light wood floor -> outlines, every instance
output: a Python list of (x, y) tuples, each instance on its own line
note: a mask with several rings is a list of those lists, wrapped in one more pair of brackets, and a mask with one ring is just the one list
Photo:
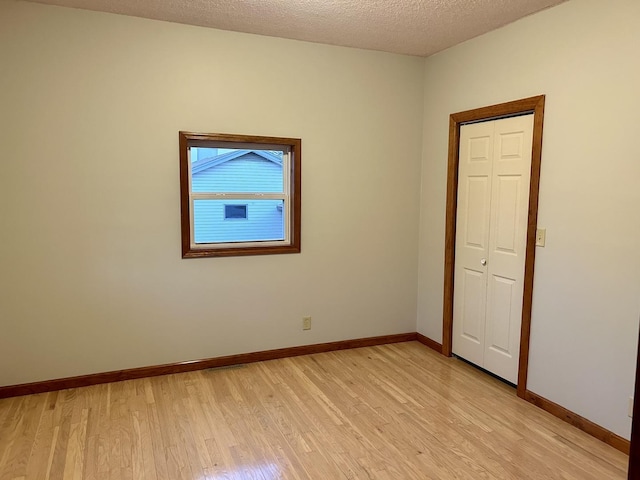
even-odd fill
[(472, 479), (555, 479), (595, 480), (624, 479), (628, 457), (516, 397), (513, 389), (459, 361), (443, 357), (415, 342), (409, 342), (265, 362), (232, 368), (187, 373), (0, 400), (0, 479), (143, 479), (198, 480), (229, 479)]

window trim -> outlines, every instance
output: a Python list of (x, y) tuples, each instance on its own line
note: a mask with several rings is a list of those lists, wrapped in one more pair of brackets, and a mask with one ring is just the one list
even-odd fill
[[(275, 137), (213, 133), (199, 133), (179, 131), (180, 170), (181, 235), (182, 249), (182, 258), (191, 258), (299, 253), (301, 248), (301, 139), (280, 137)], [(195, 146), (206, 146), (212, 142), (231, 142), (242, 146), (251, 145), (274, 145), (280, 147), (286, 147), (290, 150), (288, 166), (289, 176), (285, 175), (285, 182), (284, 189), (288, 199), (288, 215), (285, 222), (286, 227), (285, 236), (290, 241), (286, 243), (280, 242), (254, 242), (220, 243), (214, 247), (200, 246), (195, 247), (192, 240), (193, 211), (191, 207), (190, 162), (189, 148)], [(262, 198), (269, 198), (266, 193)]]

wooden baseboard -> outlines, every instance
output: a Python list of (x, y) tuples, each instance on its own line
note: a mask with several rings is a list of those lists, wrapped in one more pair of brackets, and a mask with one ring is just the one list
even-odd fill
[(380, 336), (285, 348), (197, 360), (170, 364), (143, 367), (100, 373), (43, 381), (17, 385), (4, 386), (0, 387), (0, 398), (5, 398), (101, 384), (120, 381), (220, 367), (319, 353), (356, 348), (417, 340), (416, 332), (409, 333)]
[(419, 333), (417, 333), (417, 341), (432, 349), (441, 354), (442, 354), (443, 350), (442, 344), (439, 343)]
[(573, 412), (547, 399), (527, 390), (525, 393), (525, 400), (531, 403), (564, 421), (611, 446), (616, 449), (628, 455), (630, 451), (630, 443), (629, 441)]

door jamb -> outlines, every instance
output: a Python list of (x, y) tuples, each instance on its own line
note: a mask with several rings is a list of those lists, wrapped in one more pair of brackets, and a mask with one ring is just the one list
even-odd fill
[(628, 469), (628, 480), (637, 480), (640, 476), (640, 339), (639, 341), (639, 347), (637, 351), (636, 370), (636, 374), (635, 381), (632, 423)]
[(443, 333), (442, 353), (446, 356), (452, 356), (453, 303), (454, 283), (456, 224), (460, 129), (462, 124), (477, 121), (481, 121), (522, 114), (533, 113), (534, 117), (531, 170), (526, 245), (523, 302), (517, 392), (518, 397), (525, 398), (527, 380), (533, 284), (535, 251), (542, 143), (545, 95), (541, 95), (500, 104), (456, 113), (450, 115), (448, 158), (446, 212), (445, 255), (444, 280)]

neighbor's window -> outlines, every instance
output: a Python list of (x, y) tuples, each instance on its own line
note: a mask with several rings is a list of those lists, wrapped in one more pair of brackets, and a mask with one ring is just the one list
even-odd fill
[(300, 189), (301, 139), (179, 132), (180, 148), (181, 207), (182, 221), (182, 258), (197, 257), (286, 253), (300, 253)]
[(230, 205), (226, 204), (224, 207), (224, 216), (225, 220), (228, 219), (247, 219), (247, 209), (248, 205)]

